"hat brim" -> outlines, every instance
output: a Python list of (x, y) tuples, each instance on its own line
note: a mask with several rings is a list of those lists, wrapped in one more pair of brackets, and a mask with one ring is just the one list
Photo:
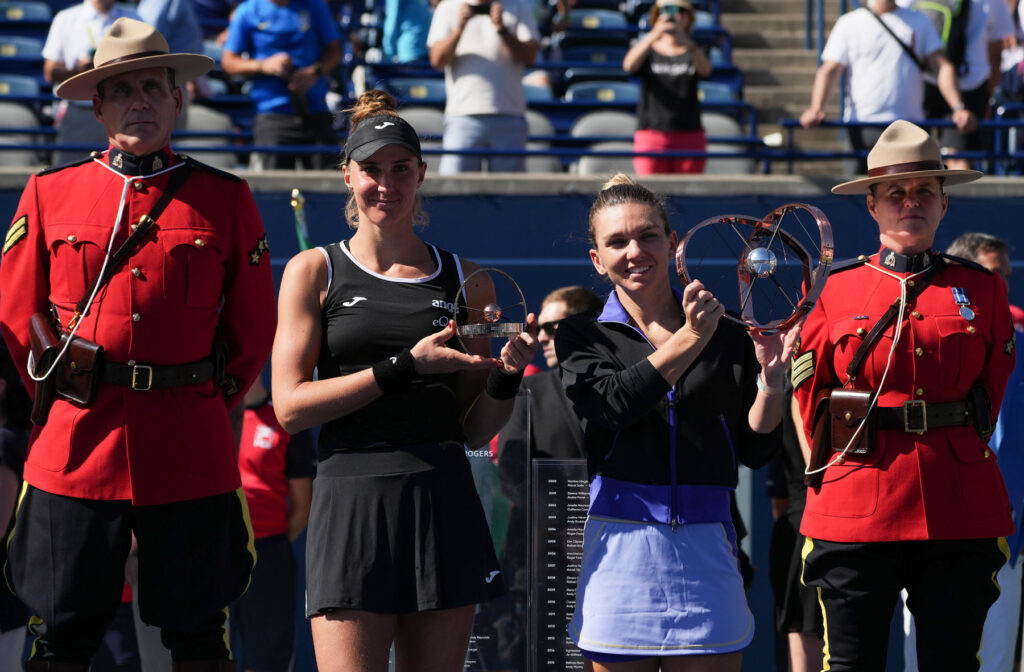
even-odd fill
[(902, 173), (896, 173), (862, 178), (839, 184), (831, 189), (832, 193), (838, 195), (860, 195), (869, 193), (871, 185), (893, 180), (909, 178), (938, 177), (944, 177), (944, 186), (950, 186), (972, 182), (983, 176), (983, 172), (972, 170), (958, 170), (944, 169), (940, 170), (913, 171)]
[(175, 70), (175, 80), (177, 84), (183, 84), (207, 73), (214, 67), (215, 63), (209, 56), (195, 54), (164, 54), (166, 55), (149, 56), (100, 66), (74, 76), (61, 83), (53, 92), (61, 99), (89, 101), (97, 91), (97, 85), (105, 79), (126, 72), (150, 68), (169, 68)]
[(373, 140), (363, 144), (356, 148), (350, 151), (346, 151), (346, 160), (353, 160), (359, 162), (366, 160), (379, 150), (388, 145), (397, 144), (406, 148), (416, 156), (421, 158), (421, 152), (408, 143), (397, 137), (386, 137)]

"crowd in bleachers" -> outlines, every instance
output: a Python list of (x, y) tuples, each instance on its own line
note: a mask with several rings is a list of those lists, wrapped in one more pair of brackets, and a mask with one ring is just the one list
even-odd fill
[[(634, 137), (641, 86), (636, 75), (622, 69), (627, 50), (651, 30), (652, 0), (536, 0), (535, 13), (540, 38), (538, 55), (523, 77), (528, 133), (526, 169), (531, 172), (606, 173), (633, 168)], [(335, 130), (345, 136), (345, 110), (362, 90), (376, 87), (391, 91), (422, 132), (430, 169), (438, 169), (447, 97), (443, 70), (431, 66), (426, 43), (433, 7), (430, 0), (328, 0), (327, 6), (340, 38), (340, 63), (328, 73), (327, 107), (336, 114)], [(56, 152), (60, 138), (53, 122), (63, 116), (44, 71), (43, 47), (57, 11), (78, 4), (72, 0), (2, 0), (0, 12), (0, 144), (14, 147), (0, 152), (0, 165), (57, 165), (76, 152), (83, 155), (92, 147), (72, 143), (68, 152)], [(221, 64), (234, 0), (189, 0), (204, 38), (202, 50), (218, 64), (197, 89), (185, 123), (177, 134), (176, 146), (226, 170), (275, 164), (257, 159), (261, 140), (252, 133), (257, 115), (252, 76), (227, 73)], [(743, 98), (743, 73), (732, 62), (732, 35), (720, 25), (719, 0), (695, 0), (692, 37), (710, 59), (713, 69), (698, 85), (708, 160), (704, 173), (754, 173), (761, 158), (792, 158), (799, 148), (769, 148), (759, 139), (757, 110)], [(1000, 111), (1015, 112), (1014, 97), (1022, 97), (1017, 46), (1008, 41), (1003, 60), (1005, 85), (998, 90)], [(995, 151), (1013, 151), (1014, 128), (998, 132)], [(269, 147), (269, 156), (288, 150)], [(292, 147), (301, 156), (313, 150)], [(782, 124), (796, 129), (794, 119)], [(1013, 17), (1020, 33), (1019, 13)]]
[[(529, 157), (528, 170), (574, 170), (605, 172), (629, 164), (639, 85), (620, 66), (630, 44), (645, 30), (652, 0), (570, 0), (539, 8), (541, 52), (523, 80), (528, 103), (529, 149), (547, 152)], [(393, 91), (427, 137), (427, 149), (440, 146), (445, 91), (442, 71), (431, 67), (424, 48), (418, 52), (409, 39), (425, 42), (426, 30), (417, 36), (405, 22), (398, 32), (405, 44), (395, 45), (387, 18), (415, 3), (396, 3), (389, 16), (382, 0), (349, 3), (327, 3), (341, 33), (342, 64), (331, 73), (327, 102), (336, 113), (343, 110), (363, 88), (378, 86)], [(54, 119), (59, 110), (44, 72), (43, 47), (55, 13), (76, 3), (65, 0), (6, 0), (0, 4), (0, 96), (5, 121), (0, 143), (18, 147), (0, 153), (0, 163), (8, 165), (44, 165), (56, 163)], [(255, 109), (251, 94), (252, 78), (228, 75), (221, 65), (230, 7), (227, 3), (195, 2), (195, 11), (204, 37), (203, 52), (219, 63), (196, 93), (186, 126), (178, 132), (177, 146), (194, 151), (208, 162), (229, 169), (249, 165), (249, 152), (232, 150), (232, 144), (245, 150), (252, 147)], [(717, 2), (698, 2), (694, 36), (715, 64), (711, 76), (699, 84), (713, 151), (723, 148), (715, 144), (716, 136), (756, 140), (754, 109), (742, 102), (742, 74), (731, 63), (731, 36), (718, 25)], [(607, 154), (580, 158), (592, 150)], [(426, 15), (427, 21), (432, 8), (424, 4)], [(74, 147), (84, 155), (87, 147)]]

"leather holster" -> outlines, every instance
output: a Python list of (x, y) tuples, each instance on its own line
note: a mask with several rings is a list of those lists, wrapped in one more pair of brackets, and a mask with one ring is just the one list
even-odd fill
[[(876, 432), (874, 413), (869, 413), (873, 392), (869, 390), (855, 390), (837, 389), (832, 391), (829, 401), (829, 406), (831, 447), (833, 451), (842, 451), (849, 446), (848, 453), (867, 455), (873, 451)], [(861, 426), (863, 420), (863, 426), (854, 441), (853, 437)]]
[[(73, 337), (56, 372), (55, 386), (57, 394), (79, 404), (87, 406), (95, 400), (100, 378), (100, 367), (102, 362), (103, 346), (80, 337)], [(67, 342), (68, 334), (63, 334), (60, 339), (61, 347)]]
[(804, 481), (806, 486), (813, 488), (821, 487), (824, 472), (823, 469), (831, 457), (831, 417), (829, 413), (829, 402), (832, 389), (827, 389), (819, 393), (814, 406), (811, 441), (811, 448), (807, 471), (816, 471), (805, 475)]
[[(30, 373), (34, 376), (41, 376), (49, 370), (60, 348), (60, 340), (49, 315), (45, 313), (36, 313), (31, 316), (29, 326), (30, 349), (32, 356), (32, 369)], [(34, 382), (33, 401), (31, 419), (34, 424), (41, 425), (45, 424), (54, 399), (56, 373)]]

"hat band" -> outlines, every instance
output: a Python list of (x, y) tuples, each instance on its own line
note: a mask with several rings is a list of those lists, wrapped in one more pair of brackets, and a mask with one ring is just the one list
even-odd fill
[(937, 170), (944, 170), (945, 168), (941, 161), (928, 160), (928, 161), (911, 162), (891, 165), (868, 169), (868, 177), (914, 172)]
[(153, 56), (164, 56), (169, 55), (168, 52), (160, 51), (148, 51), (121, 57), (120, 57), (106, 61), (98, 66), (96, 67), (102, 67), (115, 64)]

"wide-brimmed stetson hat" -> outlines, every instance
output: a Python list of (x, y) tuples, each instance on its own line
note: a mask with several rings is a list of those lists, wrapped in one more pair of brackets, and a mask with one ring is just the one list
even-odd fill
[(56, 95), (67, 100), (91, 100), (97, 89), (97, 84), (103, 80), (115, 75), (130, 71), (151, 68), (170, 68), (174, 70), (176, 83), (185, 83), (208, 72), (215, 64), (211, 58), (197, 54), (171, 54), (166, 39), (153, 27), (143, 22), (127, 18), (119, 18), (108, 29), (95, 52), (92, 69), (74, 76), (61, 83), (55, 90)]
[(944, 167), (938, 144), (925, 130), (908, 121), (896, 120), (886, 128), (867, 157), (868, 177), (839, 184), (831, 189), (832, 193), (842, 195), (868, 194), (871, 184), (897, 179), (936, 176), (944, 177), (944, 185), (964, 184), (980, 178), (983, 174), (974, 170), (951, 170)]

